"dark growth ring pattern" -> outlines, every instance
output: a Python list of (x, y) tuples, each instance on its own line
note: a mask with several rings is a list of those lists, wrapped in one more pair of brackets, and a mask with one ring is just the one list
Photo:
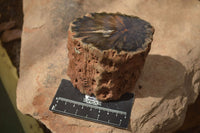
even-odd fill
[(72, 27), (72, 32), (73, 32), (77, 33), (73, 36), (76, 38), (81, 38), (83, 43), (87, 44), (91, 44), (101, 50), (116, 49), (118, 52), (123, 51), (133, 51), (144, 50), (147, 46), (146, 40), (144, 39), (151, 39), (152, 41), (152, 38), (154, 31), (153, 27), (147, 22), (137, 17), (124, 15), (118, 13), (114, 14), (110, 13), (111, 14), (103, 13), (91, 13), (90, 15), (79, 18), (74, 21)]

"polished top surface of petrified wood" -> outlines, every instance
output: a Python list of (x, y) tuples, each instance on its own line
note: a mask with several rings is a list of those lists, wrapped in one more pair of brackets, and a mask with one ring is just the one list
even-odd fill
[(101, 50), (114, 49), (118, 51), (119, 52), (123, 50), (124, 51), (136, 51), (145, 49), (147, 46), (148, 42), (144, 42), (148, 40), (152, 41), (152, 36), (154, 32), (154, 28), (147, 22), (137, 17), (133, 16), (129, 16), (118, 13), (92, 13), (77, 19), (72, 23), (72, 27), (71, 31), (75, 33), (74, 37), (77, 38), (81, 38), (83, 43), (87, 44), (91, 44)]

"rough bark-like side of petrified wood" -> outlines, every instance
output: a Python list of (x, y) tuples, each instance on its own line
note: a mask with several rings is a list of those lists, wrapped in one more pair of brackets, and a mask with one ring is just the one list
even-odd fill
[[(75, 32), (73, 30), (74, 23), (72, 22), (69, 27), (68, 34), (68, 50), (69, 64), (67, 72), (68, 75), (71, 79), (72, 84), (82, 92), (82, 93), (90, 95), (93, 94), (100, 100), (116, 100), (120, 98), (123, 94), (130, 91), (134, 87), (144, 65), (146, 56), (150, 50), (151, 43), (152, 41), (152, 37), (154, 30), (152, 27), (148, 27), (146, 30), (150, 31), (149, 36), (144, 40), (144, 44), (139, 44), (145, 47), (135, 50), (129, 51), (118, 48), (112, 48), (102, 49), (98, 47), (91, 43), (84, 42), (82, 37), (77, 37)], [(89, 13), (88, 17), (91, 17)]]

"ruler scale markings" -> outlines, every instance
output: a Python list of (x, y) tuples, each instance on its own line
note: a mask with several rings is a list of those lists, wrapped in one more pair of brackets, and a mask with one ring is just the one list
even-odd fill
[(69, 99), (61, 98), (63, 97), (58, 97), (58, 100), (69, 102), (75, 104), (81, 105), (89, 107), (96, 109), (102, 110), (110, 112), (114, 112), (120, 114), (122, 114), (126, 115), (127, 113), (123, 111), (115, 110), (107, 108), (96, 106), (88, 104), (75, 101)]
[(98, 120), (100, 115), (98, 113), (97, 120)]
[(76, 109), (75, 115), (77, 115), (78, 109)]
[(66, 80), (62, 80), (62, 81), (55, 95), (51, 105), (50, 104), (49, 110), (53, 111), (53, 112), (78, 118), (109, 125), (116, 127), (123, 128), (128, 128), (129, 120), (132, 106), (133, 102), (133, 94), (128, 93), (130, 94), (125, 95), (125, 97), (118, 101), (114, 101), (104, 102), (99, 101), (94, 97), (82, 94), (75, 88), (73, 86), (70, 81)]
[(54, 104), (52, 107), (52, 110), (56, 109), (55, 108)]
[(121, 125), (122, 121), (120, 118), (120, 122), (119, 125)]
[[(74, 115), (73, 113), (65, 112), (58, 110), (55, 109), (55, 111), (66, 114), (73, 115)], [(117, 124), (109, 122), (111, 124), (117, 126), (121, 125), (119, 124)], [(98, 119), (96, 119), (87, 117), (89, 118), (86, 119), (96, 120)], [(105, 121), (97, 120), (103, 123), (107, 123)], [(84, 118), (83, 116), (77, 115), (75, 116), (78, 116)]]
[[(79, 115), (77, 114), (78, 110), (77, 108), (75, 112), (75, 113), (66, 112), (66, 110), (63, 111), (57, 110), (54, 108), (54, 111), (66, 113), (65, 114), (75, 115), (76, 116), (83, 117), (85, 116)], [(118, 126), (116, 125), (121, 125), (122, 121), (121, 118), (119, 124), (113, 123), (109, 121), (111, 120), (104, 121), (99, 119), (100, 115), (99, 113), (97, 116), (97, 119), (96, 120), (101, 121), (101, 122), (106, 123), (106, 122), (113, 125)], [(85, 117), (85, 118), (92, 119), (90, 120), (95, 120), (94, 118), (88, 117), (87, 113)], [(109, 115), (109, 112), (105, 113), (108, 115)], [(54, 104), (53, 107), (55, 107)], [(99, 111), (101, 110), (97, 111), (100, 113)], [(72, 108), (74, 105), (73, 103), (73, 105)], [(56, 103), (55, 105), (57, 105)], [(118, 116), (118, 115), (117, 114), (117, 116)], [(125, 115), (125, 117), (126, 117), (126, 116)]]

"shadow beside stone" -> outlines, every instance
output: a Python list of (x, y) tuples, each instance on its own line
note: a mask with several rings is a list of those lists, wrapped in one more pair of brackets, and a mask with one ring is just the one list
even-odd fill
[[(179, 95), (184, 95), (185, 93), (184, 83), (185, 77), (185, 73), (186, 69), (185, 68), (181, 63), (171, 57), (158, 55), (149, 55), (146, 60), (143, 70), (143, 71), (134, 89), (133, 90), (134, 93), (136, 98), (151, 97), (165, 97), (173, 99)], [(171, 93), (169, 97), (166, 97), (170, 94), (168, 93)]]

